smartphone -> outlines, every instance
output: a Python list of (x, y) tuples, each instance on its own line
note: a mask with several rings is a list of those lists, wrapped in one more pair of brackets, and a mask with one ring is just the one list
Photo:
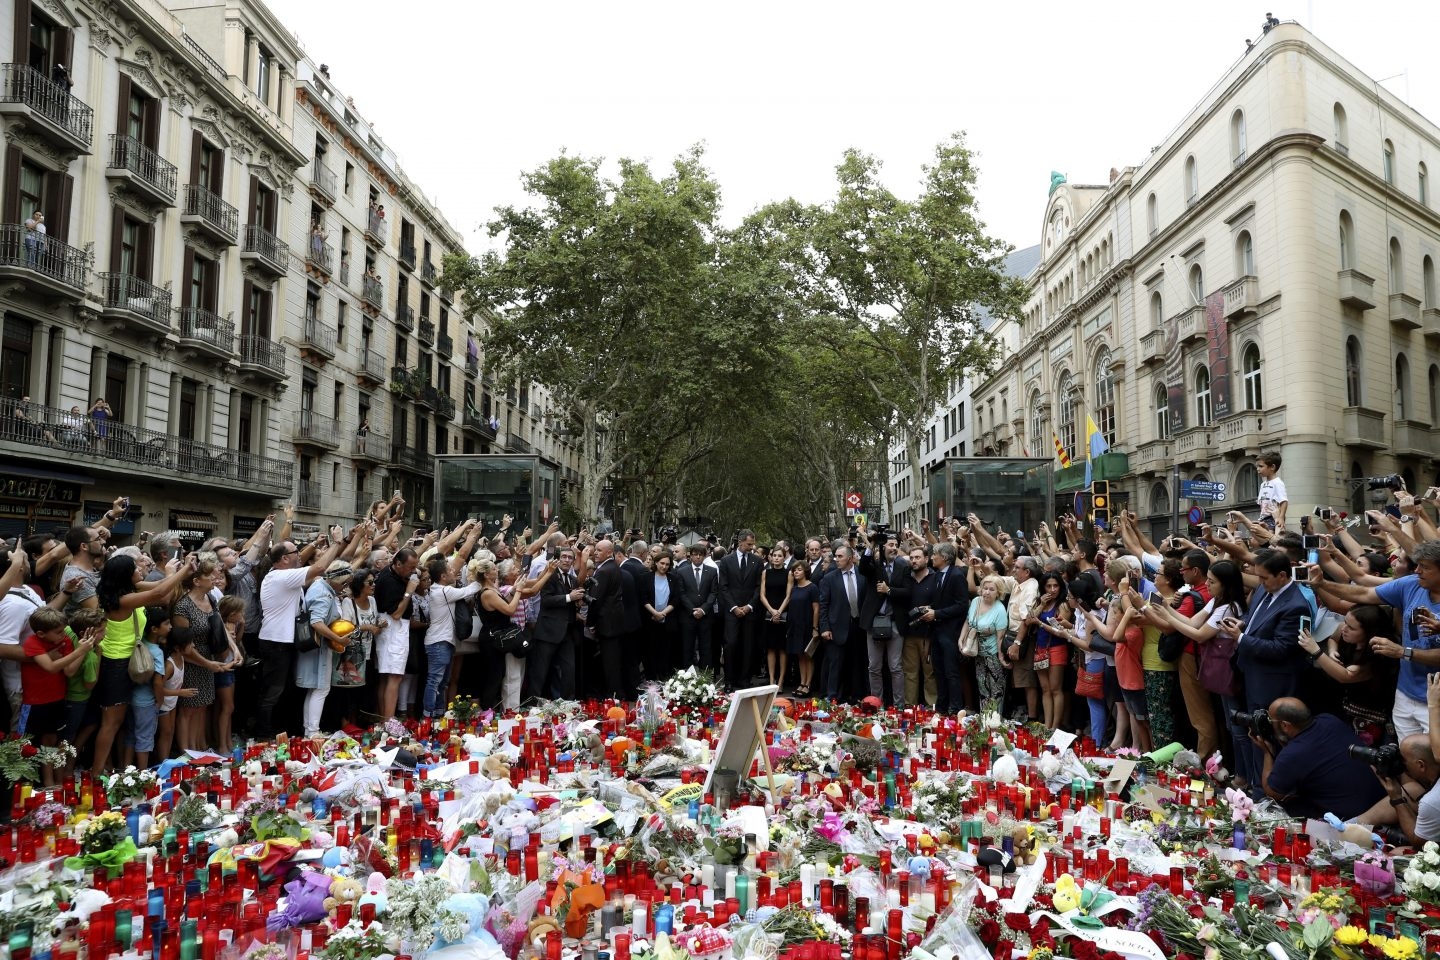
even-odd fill
[(128, 511), (130, 504), (130, 498), (127, 496), (121, 498), (121, 510)]
[(1311, 525), (1310, 523), (1311, 517), (1308, 515), (1302, 515), (1300, 518), (1301, 527), (1304, 532), (1308, 533)]
[(1301, 633), (1309, 632), (1311, 628), (1311, 619), (1308, 615), (1300, 617), (1299, 625), (1299, 629)]
[(1309, 576), (1308, 571), (1308, 567), (1304, 565), (1296, 565), (1292, 567), (1292, 579), (1298, 582), (1303, 582), (1307, 581)]
[(1306, 534), (1302, 536), (1302, 549), (1307, 550), (1318, 550), (1321, 544), (1319, 535)]
[(1402, 517), (1402, 514), (1399, 506), (1395, 504), (1390, 504), (1384, 507), (1384, 512), (1398, 520)]
[(181, 552), (182, 552), (180, 548), (176, 548), (176, 549), (172, 551), (172, 559), (178, 561), (181, 556)]

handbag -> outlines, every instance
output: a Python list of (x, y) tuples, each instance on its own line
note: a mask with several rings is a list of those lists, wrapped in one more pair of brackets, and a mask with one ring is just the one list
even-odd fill
[(877, 641), (889, 641), (894, 635), (894, 622), (892, 616), (888, 614), (877, 614), (872, 623), (871, 637)]
[(1197, 669), (1197, 677), (1203, 687), (1209, 692), (1224, 695), (1235, 695), (1237, 687), (1234, 668), (1232, 662), (1238, 643), (1238, 638), (1231, 638), (1218, 634), (1208, 642), (1200, 645)]
[(979, 632), (972, 624), (969, 629), (965, 631), (960, 644), (959, 651), (962, 656), (972, 658), (978, 656), (979, 650)]
[(1174, 663), (1179, 660), (1186, 647), (1188, 638), (1183, 634), (1177, 631), (1161, 633), (1158, 642), (1158, 655), (1163, 662)]
[(152, 681), (155, 673), (155, 660), (147, 645), (141, 635), (136, 612), (132, 610), (132, 626), (135, 636), (135, 645), (126, 667), (131, 680), (138, 684), (144, 684)]
[(1075, 692), (1077, 696), (1092, 699), (1101, 699), (1104, 695), (1104, 679), (1105, 671), (1103, 661), (1099, 670), (1093, 671), (1083, 668), (1078, 671)]
[(474, 612), (469, 598), (462, 597), (453, 603), (453, 637), (457, 643), (470, 637), (474, 628)]
[(523, 659), (528, 653), (530, 642), (530, 637), (526, 630), (517, 626), (512, 626), (502, 631), (490, 631), (490, 641), (492, 646), (497, 652)]

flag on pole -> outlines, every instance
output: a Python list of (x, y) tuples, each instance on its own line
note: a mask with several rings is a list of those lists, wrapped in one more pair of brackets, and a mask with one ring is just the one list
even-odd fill
[(1070, 459), (1065, 449), (1062, 445), (1055, 431), (1052, 428), (1052, 438), (1057, 458), (1058, 458), (1062, 468), (1066, 468), (1070, 466)]
[(1084, 489), (1090, 489), (1093, 479), (1092, 473), (1093, 469), (1092, 463), (1093, 459), (1105, 453), (1109, 449), (1104, 437), (1095, 424), (1092, 417), (1087, 414), (1086, 433), (1086, 455)]

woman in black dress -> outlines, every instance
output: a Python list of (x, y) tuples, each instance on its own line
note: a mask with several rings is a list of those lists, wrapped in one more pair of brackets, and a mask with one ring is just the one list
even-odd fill
[(790, 577), (785, 568), (785, 557), (782, 549), (775, 547), (769, 551), (770, 566), (764, 570), (762, 577), (761, 601), (764, 608), (763, 634), (767, 651), (768, 671), (771, 685), (783, 682), (788, 663), (786, 645), (788, 629), (787, 612), (791, 589)]
[(782, 677), (786, 655), (799, 657), (800, 684), (794, 692), (799, 696), (809, 696), (814, 667), (813, 657), (806, 652), (812, 640), (818, 640), (819, 606), (818, 586), (810, 580), (808, 564), (801, 562), (794, 563), (789, 572), (791, 587), (788, 610), (788, 628), (785, 652), (782, 656)]

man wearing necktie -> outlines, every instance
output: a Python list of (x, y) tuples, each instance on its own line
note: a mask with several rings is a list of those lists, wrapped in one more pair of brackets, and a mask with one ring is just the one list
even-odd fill
[(703, 669), (714, 669), (711, 612), (718, 596), (717, 577), (715, 570), (704, 562), (708, 550), (703, 540), (689, 546), (688, 560), (676, 566), (681, 586), (679, 597), (681, 640), (678, 669), (682, 670), (697, 663)]
[(838, 699), (846, 692), (842, 689), (842, 672), (848, 642), (862, 640), (864, 635), (860, 625), (860, 601), (869, 588), (869, 581), (855, 570), (855, 550), (849, 546), (840, 546), (835, 552), (833, 569), (824, 577), (819, 590), (821, 650), (821, 687), (825, 698)]
[(558, 569), (542, 586), (539, 596), (540, 610), (534, 631), (534, 640), (527, 658), (527, 666), (532, 692), (538, 698), (575, 699), (577, 687), (577, 664), (576, 649), (578, 633), (577, 609), (584, 598), (584, 591), (578, 582), (573, 568), (575, 556), (574, 549), (564, 545), (557, 553)]
[(761, 563), (752, 554), (756, 540), (753, 530), (743, 529), (737, 533), (736, 547), (719, 564), (718, 591), (724, 618), (724, 669), (726, 682), (732, 690), (744, 688), (752, 674), (753, 668), (759, 661), (755, 651), (757, 617), (754, 610), (758, 607), (761, 578)]
[[(898, 602), (891, 594), (893, 584), (909, 578), (909, 566), (907, 558), (899, 554), (898, 538), (892, 533), (875, 536), (878, 545), (864, 551), (858, 563), (859, 573), (872, 583), (861, 604), (860, 624), (867, 638), (866, 681), (858, 689), (868, 689), (869, 694), (893, 705), (904, 701), (903, 670), (904, 622), (898, 617), (907, 611), (897, 610)], [(888, 674), (890, 697), (885, 699), (885, 687)]]

